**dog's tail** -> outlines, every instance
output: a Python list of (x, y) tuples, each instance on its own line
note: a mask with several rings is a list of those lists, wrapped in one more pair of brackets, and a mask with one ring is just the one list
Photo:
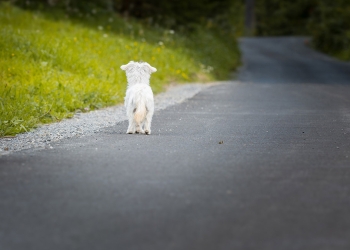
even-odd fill
[(140, 100), (140, 103), (139, 101), (138, 105), (134, 110), (134, 119), (138, 124), (142, 122), (145, 118), (147, 114), (147, 110), (146, 105), (144, 101), (145, 100)]

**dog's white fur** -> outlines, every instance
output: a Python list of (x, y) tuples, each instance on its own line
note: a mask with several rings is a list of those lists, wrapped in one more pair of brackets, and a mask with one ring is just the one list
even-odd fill
[(130, 61), (129, 63), (120, 67), (120, 68), (126, 72), (128, 83), (125, 99), (125, 105), (126, 111), (129, 121), (129, 125), (127, 131), (128, 134), (138, 133), (142, 133), (151, 134), (151, 124), (152, 118), (154, 111), (154, 102), (153, 93), (149, 81), (151, 73), (153, 73), (158, 70), (145, 62), (137, 63), (139, 62)]

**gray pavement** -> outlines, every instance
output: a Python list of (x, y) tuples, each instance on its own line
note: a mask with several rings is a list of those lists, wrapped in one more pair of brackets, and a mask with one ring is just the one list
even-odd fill
[(308, 48), (304, 44), (305, 38), (241, 39), (244, 65), (238, 77), (241, 82), (232, 82), (207, 88), (185, 103), (156, 112), (151, 135), (126, 135), (127, 122), (123, 122), (96, 135), (77, 139), (66, 140), (46, 150), (28, 150), (0, 157), (0, 250), (68, 250), (72, 249), (97, 250), (117, 249), (154, 250), (211, 250), (242, 249), (271, 250), (308, 249), (327, 250), (350, 249), (350, 65), (331, 59)]

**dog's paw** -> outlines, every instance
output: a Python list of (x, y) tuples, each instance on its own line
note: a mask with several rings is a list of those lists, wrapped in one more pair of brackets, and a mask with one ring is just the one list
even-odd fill
[(141, 134), (145, 134), (145, 131), (143, 130), (137, 130), (136, 133)]
[(129, 130), (125, 133), (128, 134), (133, 134), (134, 132)]
[(150, 135), (151, 133), (151, 131), (149, 130), (145, 130), (145, 134)]

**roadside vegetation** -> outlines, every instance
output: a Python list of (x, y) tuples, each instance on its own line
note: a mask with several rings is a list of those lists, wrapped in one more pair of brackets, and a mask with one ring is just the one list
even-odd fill
[(350, 61), (350, 1), (346, 0), (297, 0), (293, 1), (277, 0), (260, 0), (256, 2), (256, 17), (257, 21), (256, 30), (256, 35), (261, 36), (275, 36), (298, 35), (305, 35), (312, 37), (312, 46), (316, 49), (342, 60)]
[(313, 40), (313, 44), (315, 48), (321, 51), (329, 54), (338, 58), (342, 60), (350, 61), (350, 1), (346, 0), (335, 0), (331, 2), (323, 0), (318, 3), (311, 18), (309, 27)]
[[(126, 86), (126, 77), (120, 66), (131, 61), (146, 61), (159, 70), (151, 76), (151, 84), (155, 93), (162, 91), (169, 83), (198, 82), (227, 79), (229, 75), (239, 64), (239, 52), (236, 40), (237, 35), (241, 32), (242, 16), (235, 16), (233, 22), (237, 22), (237, 26), (221, 29), (218, 25), (221, 19), (201, 22), (191, 22), (191, 27), (186, 27), (180, 24), (159, 25), (146, 19), (141, 20), (102, 8), (97, 4), (78, 6), (48, 6), (44, 5), (26, 6), (0, 1), (0, 137), (24, 132), (44, 123), (56, 122), (73, 116), (76, 111), (85, 112), (123, 102)], [(242, 13), (242, 6), (237, 4), (236, 13)]]

